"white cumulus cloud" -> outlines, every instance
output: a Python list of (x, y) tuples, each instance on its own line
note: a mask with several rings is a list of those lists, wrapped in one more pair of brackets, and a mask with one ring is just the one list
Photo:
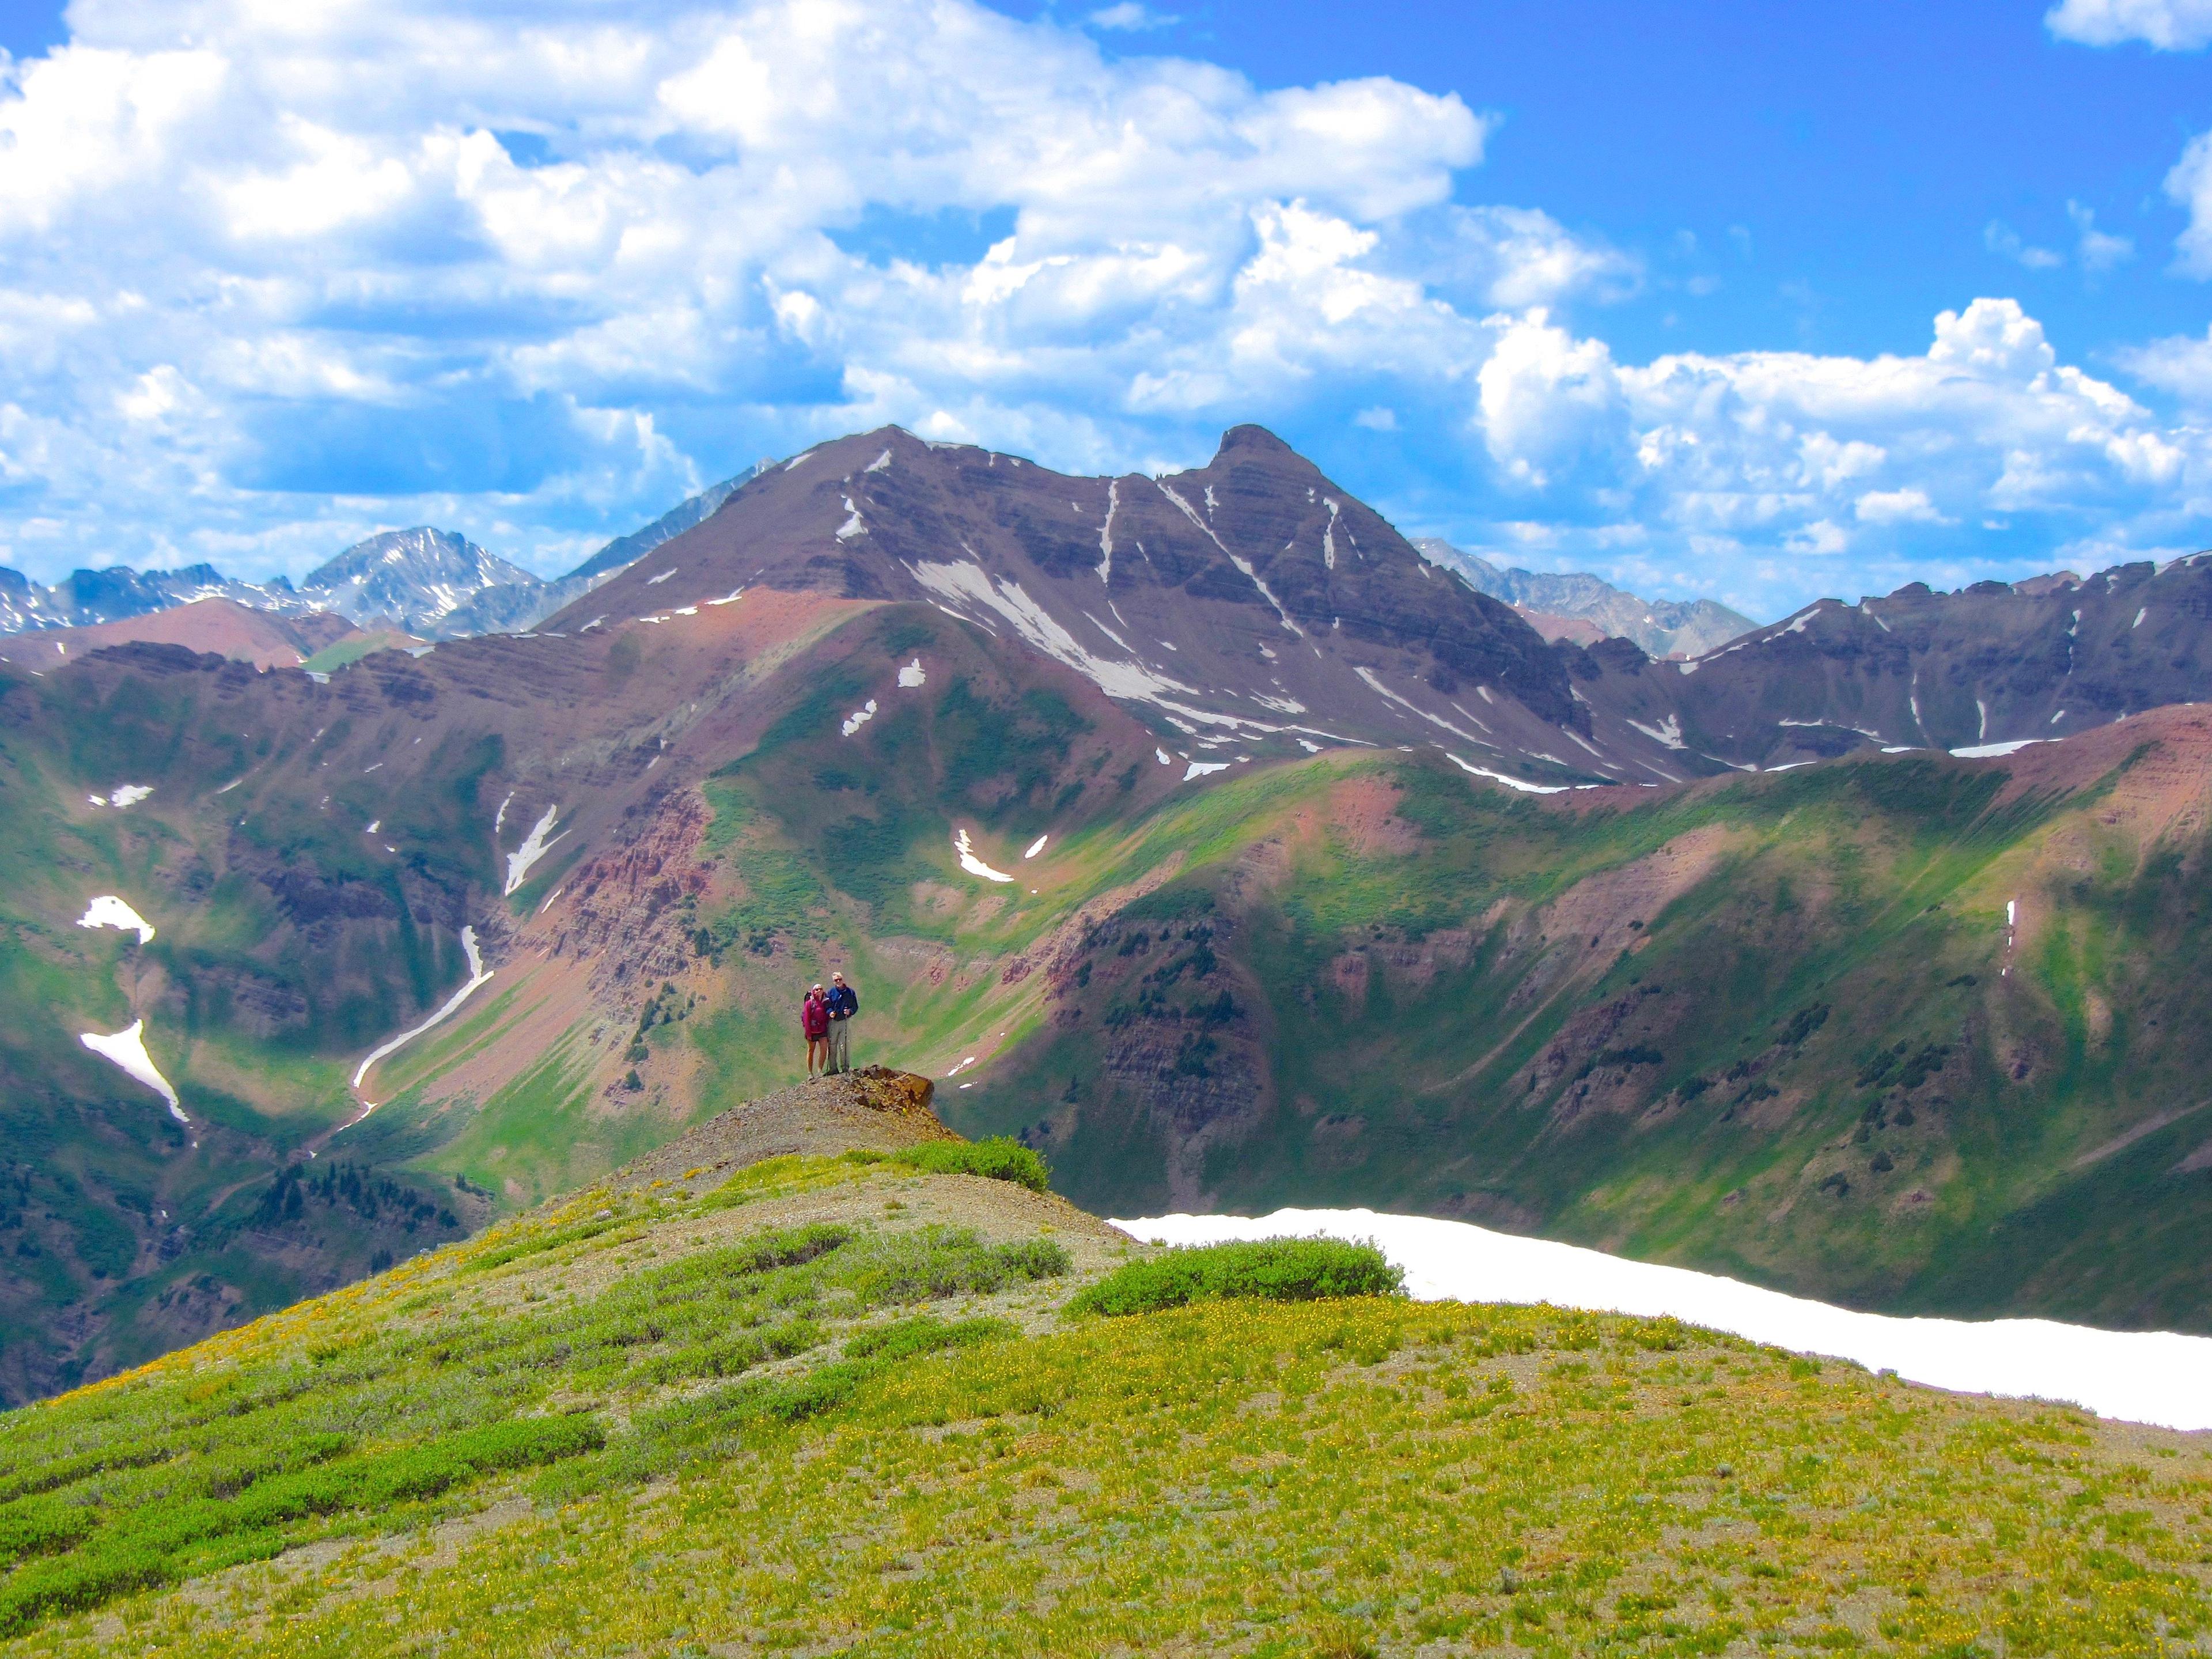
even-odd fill
[(2057, 38), (2094, 46), (2109, 46), (2137, 41), (2163, 51), (2193, 51), (2212, 42), (2212, 0), (2063, 0), (2046, 14), (2045, 24)]
[[(1939, 316), (1927, 349), (1859, 357), (1784, 352), (1680, 353), (1631, 362), (1590, 319), (1646, 283), (1643, 258), (1530, 205), (1465, 201), (1494, 128), (1459, 97), (1377, 76), (1272, 89), (1200, 60), (1107, 54), (1092, 32), (1160, 16), (1115, 3), (1069, 25), (1016, 21), (972, 0), (394, 0), (279, 8), (262, 0), (76, 0), (69, 44), (0, 71), (0, 556), (50, 580), (79, 562), (214, 561), (246, 574), (296, 574), (376, 527), (433, 522), (550, 569), (752, 459), (887, 420), (1088, 471), (1203, 459), (1220, 427), (1255, 419), (1402, 458), (1401, 500), (1366, 484), (1407, 522), (1673, 592), (1723, 590), (1739, 603), (1785, 611), (1835, 581), (1838, 559), (1870, 581), (1988, 562), (1961, 539), (2002, 519), (2015, 558), (2087, 541), (2121, 551), (2160, 549), (2189, 534), (2208, 489), (2202, 428), (2166, 422), (2059, 355), (2016, 301), (1985, 297)], [(2148, 387), (2212, 384), (2212, 342), (2154, 342), (2120, 362)], [(2066, 262), (2093, 276), (2131, 251), (2076, 207)], [(2212, 153), (2198, 140), (2167, 186), (2212, 224)], [(2031, 244), (1998, 226), (1991, 246), (2025, 259)], [(2212, 275), (2212, 230), (2183, 249)]]
[[(1294, 337), (1312, 325), (1357, 335), (1421, 305), (1419, 282), (1384, 270), (1404, 221), (1443, 211), (1456, 173), (1480, 161), (1488, 124), (1455, 97), (1373, 77), (1269, 91), (1202, 62), (1107, 59), (1080, 30), (1014, 21), (969, 0), (671, 0), (616, 13), (576, 0), (516, 10), (495, 0), (274, 9), (251, 0), (82, 0), (69, 44), (0, 73), (0, 339), (12, 368), (0, 453), (19, 517), (0, 536), (48, 576), (95, 555), (159, 562), (222, 552), (239, 568), (296, 570), (378, 523), (426, 520), (507, 532), (501, 551), (563, 556), (595, 518), (619, 530), (750, 455), (884, 417), (974, 432), (1073, 465), (1149, 448), (1147, 398), (1195, 410), (1236, 404), (1239, 374), (1293, 391), (1355, 348)], [(1564, 234), (1492, 252), (1490, 281), (1547, 293), (1575, 262)], [(945, 227), (970, 246), (916, 256)], [(1156, 21), (1117, 6), (1101, 22)], [(1556, 273), (1517, 280), (1518, 258)]]
[(1574, 337), (1539, 311), (1508, 322), (1480, 377), (1484, 441), (1507, 473), (1543, 492), (1566, 529), (1552, 538), (1553, 558), (1607, 568), (1624, 578), (1680, 585), (1694, 562), (1726, 568), (1736, 595), (1773, 611), (1832, 585), (1832, 577), (1799, 569), (1797, 561), (1851, 555), (1871, 591), (1914, 574), (1911, 544), (1898, 537), (2002, 513), (2044, 520), (2055, 543), (2095, 528), (2112, 543), (2157, 548), (2179, 535), (2212, 476), (2207, 437), (2197, 428), (2170, 428), (2115, 386), (2058, 361), (2039, 324), (2012, 299), (1982, 299), (1938, 317), (1925, 354), (1857, 358), (1781, 352), (1668, 355), (1646, 365), (1618, 364), (1602, 342)]

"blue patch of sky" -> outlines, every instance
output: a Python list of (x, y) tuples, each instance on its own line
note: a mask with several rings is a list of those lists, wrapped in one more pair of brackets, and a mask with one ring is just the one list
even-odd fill
[(828, 229), (829, 239), (846, 253), (880, 265), (897, 258), (930, 268), (970, 265), (982, 258), (990, 247), (1012, 233), (1017, 213), (1009, 206), (978, 214), (948, 208), (932, 214), (920, 214), (871, 203), (854, 225)]
[(40, 55), (67, 40), (69, 33), (60, 0), (0, 0), (0, 50), (18, 59)]
[(515, 166), (525, 168), (537, 168), (550, 165), (557, 160), (550, 140), (543, 134), (530, 131), (494, 130), (492, 135)]
[(352, 495), (408, 495), (428, 493), (527, 493), (564, 468), (583, 461), (587, 450), (566, 410), (549, 394), (526, 399), (465, 394), (397, 408), (271, 398), (246, 404), (240, 410), (244, 448), (226, 471), (246, 489)]

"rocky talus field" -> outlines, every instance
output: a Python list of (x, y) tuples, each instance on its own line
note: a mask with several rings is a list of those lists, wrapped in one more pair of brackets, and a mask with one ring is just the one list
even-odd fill
[(2197, 1437), (2104, 1423), (2068, 1407), (1961, 1399), (1656, 1321), (1403, 1300), (1379, 1258), (1346, 1245), (1158, 1253), (1047, 1191), (1042, 1164), (1013, 1143), (961, 1141), (933, 1117), (927, 1080), (884, 1073), (808, 1085), (723, 1115), (646, 1163), (400, 1267), (8, 1418), (0, 1442), (0, 1651), (74, 1655), (1096, 1654), (2185, 1654), (2212, 1635), (2212, 1449)]

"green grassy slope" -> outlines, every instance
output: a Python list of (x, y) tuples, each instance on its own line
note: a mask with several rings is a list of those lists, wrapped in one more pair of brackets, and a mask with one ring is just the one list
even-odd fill
[(465, 1646), (474, 1653), (826, 1651), (878, 1654), (1186, 1651), (1279, 1656), (1470, 1652), (2084, 1654), (2194, 1651), (2212, 1625), (2212, 1462), (2192, 1437), (2102, 1424), (2063, 1407), (1965, 1401), (1656, 1321), (1390, 1300), (1212, 1303), (1130, 1317), (1074, 1317), (1068, 1301), (1133, 1249), (1053, 1198), (976, 1176), (815, 1158), (758, 1164), (728, 1181), (587, 1192), (384, 1275), (9, 1419), (0, 1431), (0, 1625), (9, 1652), (369, 1655)]
[[(1181, 734), (1148, 729), (1068, 674), (921, 606), (841, 611), (781, 654), (684, 666), (665, 641), (615, 641), (596, 695), (641, 699), (601, 777), (635, 793), (502, 898), (489, 820), (516, 775), (529, 698), (422, 692), (414, 663), (380, 654), (333, 683), (135, 665), (6, 685), (0, 729), (0, 993), (35, 1014), (3, 1030), (0, 1397), (27, 1398), (274, 1307), (584, 1182), (736, 1101), (798, 1077), (797, 993), (841, 966), (863, 991), (858, 1053), (945, 1077), (944, 1110), (963, 1129), (1017, 1134), (1051, 1156), (1068, 1191), (1102, 1212), (1355, 1203), (1469, 1217), (1868, 1305), (2212, 1329), (2212, 1114), (2198, 1115), (2207, 1017), (2201, 886), (2212, 740), (2191, 711), (2173, 710), (1997, 763), (1886, 756), (1658, 792), (1529, 799), (1464, 775), (1435, 750), (1255, 757), (1187, 783)], [(469, 915), (505, 940), (500, 977), (459, 1017), (379, 1072), (377, 1115), (332, 1141), (356, 1057), (435, 1005), (464, 975), (454, 930)], [(138, 1012), (198, 1127), (195, 1150), (151, 1097), (76, 1042)], [(95, 891), (129, 895), (161, 929), (148, 947), (70, 925)], [(704, 672), (726, 704), (662, 746), (667, 700)], [(307, 1185), (279, 1180), (314, 1145), (354, 1173)], [(156, 789), (125, 813), (79, 804), (126, 779)], [(962, 868), (957, 832), (1012, 881)]]
[[(276, 1177), (354, 1109), (344, 1090), (349, 1057), (401, 1024), (465, 969), (452, 935), (415, 921), (438, 904), (447, 872), (383, 856), (351, 813), (349, 781), (322, 786), (337, 803), (223, 788), (255, 767), (315, 769), (331, 734), (278, 725), (253, 731), (222, 703), (257, 678), (246, 669), (187, 678), (158, 672), (9, 682), (0, 696), (0, 999), (10, 1012), (0, 1038), (0, 1399), (19, 1399), (137, 1360), (459, 1235), (483, 1209), (450, 1185), (342, 1153), (308, 1182)], [(80, 1033), (117, 1031), (143, 1014), (149, 1055), (181, 1094), (191, 1127), (174, 1122), (159, 1097), (81, 1046)], [(96, 894), (121, 894), (156, 927), (154, 939), (74, 924)], [(120, 810), (90, 802), (125, 781), (152, 787), (153, 795)], [(433, 848), (455, 845), (451, 831), (433, 827), (422, 838)], [(434, 817), (459, 805), (432, 799), (421, 809)]]
[[(959, 953), (977, 962), (957, 994), (912, 972), (928, 926), (906, 887), (839, 866), (821, 790), (749, 762), (735, 779), (772, 881), (815, 895), (807, 915), (843, 918), (838, 945), (878, 993), (868, 1039), (941, 1073), (979, 1046), (992, 1057), (946, 1092), (948, 1115), (966, 1129), (1018, 1133), (1051, 1153), (1073, 1194), (1104, 1213), (1334, 1202), (1468, 1216), (1869, 1305), (1956, 1312), (2034, 1311), (2117, 1324), (2212, 1328), (2212, 1175), (2190, 1156), (2212, 1130), (2194, 1111), (2205, 1050), (2201, 815), (2145, 816), (2185, 738), (2146, 736), (2060, 785), (2018, 787), (2004, 766), (1899, 756), (1716, 783), (1627, 805), (1566, 811), (1472, 782), (1437, 757), (1383, 756), (1255, 769), (1124, 818), (1079, 825), (1039, 861), (1042, 895), (1016, 895), (981, 923), (955, 912)], [(913, 811), (896, 750), (856, 787)], [(2028, 919), (2008, 957), (2007, 901)], [(1009, 848), (1051, 821), (1038, 816), (995, 842)]]

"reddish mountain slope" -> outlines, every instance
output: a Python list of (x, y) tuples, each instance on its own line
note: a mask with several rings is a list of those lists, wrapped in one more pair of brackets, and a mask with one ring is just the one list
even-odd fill
[(1262, 428), (1239, 427), (1206, 467), (1161, 477), (1075, 478), (977, 447), (937, 447), (893, 428), (821, 445), (745, 485), (706, 522), (670, 541), (544, 627), (564, 632), (641, 620), (675, 629), (750, 586), (829, 592), (849, 599), (924, 601), (1073, 667), (1196, 757), (1291, 753), (1347, 744), (1444, 743), (1466, 760), (1553, 781), (1650, 781), (1677, 775), (1660, 743), (1620, 721), (1597, 733), (1556, 655), (1520, 616), (1423, 559), (1387, 522)]
[(166, 610), (102, 623), (40, 631), (0, 640), (0, 659), (44, 671), (60, 662), (110, 647), (141, 642), (178, 646), (199, 653), (247, 662), (258, 668), (294, 667), (322, 649), (359, 631), (345, 618), (325, 612), (286, 615), (252, 609), (224, 598), (209, 598)]
[(1701, 755), (1730, 766), (1771, 768), (1869, 746), (1958, 749), (2066, 736), (2155, 708), (2212, 699), (2212, 557), (2200, 554), (2158, 568), (2146, 562), (2115, 568), (2082, 580), (2063, 573), (2011, 586), (1990, 581), (1945, 594), (1917, 583), (1854, 606), (1828, 599), (1691, 662), (1654, 664), (1624, 641), (1608, 641), (1571, 659), (1571, 671), (1603, 731), (1611, 714), (1681, 745), (1683, 764), (1697, 770)]

